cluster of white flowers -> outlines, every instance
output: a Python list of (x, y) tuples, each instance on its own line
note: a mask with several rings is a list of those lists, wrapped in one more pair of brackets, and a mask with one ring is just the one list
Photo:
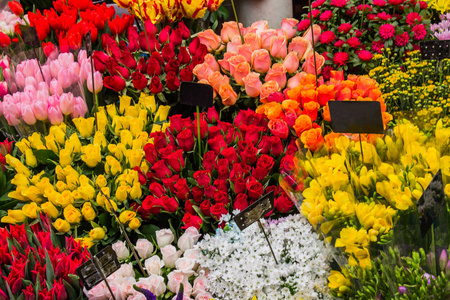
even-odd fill
[[(107, 280), (116, 299), (125, 300), (144, 300), (147, 298), (141, 293), (136, 291), (133, 287), (133, 285), (149, 290), (157, 297), (163, 295), (165, 300), (168, 293), (175, 293), (174, 300), (182, 282), (184, 289), (183, 300), (209, 300), (213, 297), (206, 291), (207, 281), (204, 271), (199, 267), (196, 261), (201, 251), (193, 248), (197, 242), (201, 235), (195, 227), (190, 227), (186, 231), (178, 240), (176, 246), (172, 245), (174, 241), (174, 236), (170, 229), (163, 229), (156, 232), (156, 242), (159, 250), (154, 251), (155, 247), (151, 242), (145, 239), (140, 239), (136, 241), (135, 249), (138, 254), (144, 261), (144, 268), (148, 273), (149, 277), (140, 277), (137, 282), (132, 263), (122, 264), (121, 268), (109, 276)], [(96, 300), (111, 299), (110, 292), (103, 281), (89, 291), (84, 290), (86, 296), (91, 300)], [(126, 243), (122, 241), (118, 241), (112, 245), (113, 249), (121, 261), (129, 259), (131, 255)]]
[(311, 226), (300, 214), (275, 221), (262, 221), (279, 264), (276, 264), (266, 240), (256, 223), (241, 232), (233, 222), (224, 230), (218, 230), (215, 236), (206, 235), (203, 240), (194, 247), (203, 252), (198, 259), (200, 266), (209, 270), (207, 277), (209, 281), (208, 289), (216, 299), (227, 300), (248, 300), (255, 296), (258, 300), (271, 299), (328, 299), (326, 288), (330, 268), (329, 263), (331, 259), (329, 252), (324, 244), (313, 231)]
[[(10, 12), (5, 10), (0, 12), (0, 31), (6, 34), (11, 37), (15, 34), (14, 33), (15, 27), (17, 23), (24, 25), (25, 25), (25, 21), (23, 20), (19, 17)], [(25, 18), (28, 22), (28, 17), (29, 16), (25, 15)]]

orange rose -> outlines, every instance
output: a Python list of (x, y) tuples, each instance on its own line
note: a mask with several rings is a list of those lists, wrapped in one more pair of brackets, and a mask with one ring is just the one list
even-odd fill
[(214, 56), (211, 54), (207, 54), (204, 58), (204, 63), (207, 63), (213, 72), (220, 71), (220, 67)]
[[(313, 25), (313, 30), (314, 44), (316, 44), (319, 42), (319, 38), (321, 34), (321, 29), (319, 25)], [(311, 27), (309, 27), (307, 31), (304, 33), (303, 37), (307, 40), (312, 44), (312, 40)]]
[[(324, 120), (324, 121), (331, 122), (331, 118), (329, 108), (328, 102), (323, 108), (322, 116)], [(333, 101), (335, 100), (331, 100), (329, 101)]]
[(296, 120), (294, 125), (293, 127), (298, 137), (300, 137), (303, 132), (312, 128), (312, 122), (309, 116), (305, 115), (300, 115)]
[(266, 117), (267, 116), (269, 120), (279, 119), (282, 117), (283, 113), (282, 107), (280, 103), (275, 102), (273, 102), (278, 104), (276, 105), (271, 106), (269, 109), (267, 109)]
[(245, 45), (239, 45), (237, 49), (238, 54), (244, 56), (248, 63), (251, 63), (251, 56), (253, 52), (251, 45), (247, 44), (243, 44)]
[[(322, 68), (325, 62), (325, 58), (321, 55), (317, 53), (316, 52), (314, 56), (314, 51), (311, 51), (306, 54), (306, 59), (303, 65), (303, 70), (307, 73), (316, 75), (315, 74), (315, 68), (317, 68), (317, 75), (321, 74)], [(314, 61), (316, 62), (314, 65)], [(315, 56), (315, 61), (314, 59)]]
[(384, 98), (380, 97), (377, 101), (380, 102), (381, 107), (381, 111), (384, 112), (386, 112), (386, 107)]
[(352, 99), (358, 99), (358, 97), (363, 97), (365, 93), (365, 91), (360, 89), (355, 89), (357, 90), (352, 91)]
[(287, 80), (286, 75), (286, 69), (283, 64), (277, 63), (273, 65), (272, 66), (272, 67), (268, 72), (265, 77), (265, 82), (272, 81), (276, 81), (281, 89), (283, 89), (286, 85)]
[(382, 112), (382, 116), (384, 127), (385, 130), (387, 128), (387, 124), (391, 121), (393, 120), (393, 116), (390, 114), (386, 112)]
[(299, 102), (292, 100), (284, 100), (282, 103), (282, 109), (286, 111), (292, 109), (297, 114), (301, 114), (301, 110), (299, 106)]
[(268, 81), (261, 86), (260, 91), (260, 101), (263, 103), (265, 103), (266, 99), (271, 93), (276, 92), (280, 90), (278, 83), (275, 81)]
[(219, 72), (215, 72), (210, 75), (209, 75), (207, 80), (209, 83), (214, 89), (217, 93), (220, 89), (221, 85), (225, 84), (229, 84), (229, 80), (228, 76), (224, 75), (223, 75)]
[(339, 133), (335, 133), (334, 132), (327, 134), (324, 138), (325, 142), (325, 146), (326, 145), (328, 149), (330, 149), (334, 148), (335, 144), (335, 140), (340, 137), (341, 134)]
[(228, 61), (230, 65), (230, 75), (233, 76), (236, 68), (239, 64), (243, 62), (247, 62), (244, 56), (240, 55), (236, 55), (232, 57), (228, 60)]
[[(304, 72), (299, 72), (289, 79), (287, 83), (287, 88), (289, 89), (293, 89), (297, 87), (300, 83), (303, 78), (308, 74)], [(288, 93), (289, 95), (289, 92)]]
[(230, 71), (230, 67), (229, 60), (230, 58), (237, 55), (238, 54), (234, 53), (226, 52), (225, 54), (224, 52), (224, 57), (223, 59), (218, 61), (219, 65), (225, 70), (229, 72)]
[(375, 88), (377, 87), (377, 83), (374, 79), (370, 78), (367, 76), (359, 76), (356, 80), (357, 89), (360, 89), (366, 91), (370, 89)]
[(237, 95), (236, 93), (231, 86), (232, 85), (226, 84), (222, 84), (219, 91), (219, 94), (222, 99), (222, 103), (227, 106), (231, 106), (235, 104), (237, 100)]
[(282, 20), (281, 27), (281, 28), (285, 33), (288, 39), (292, 39), (295, 35), (297, 31), (297, 26), (299, 22), (297, 19), (291, 18), (285, 18)]
[(270, 53), (272, 57), (276, 58), (277, 59), (283, 59), (287, 54), (287, 40), (286, 36), (276, 36), (271, 39)]
[[(232, 40), (234, 36), (238, 35), (239, 37), (239, 30), (237, 26), (237, 22), (233, 21), (229, 21), (231, 22), (224, 22), (223, 25), (221, 32), (221, 37), (223, 42), (226, 43), (227, 43)], [(242, 23), (239, 23), (239, 26), (241, 30), (243, 30), (243, 26)]]
[(311, 102), (304, 103), (303, 108), (304, 106), (303, 113), (309, 116), (311, 120), (311, 121), (315, 121), (317, 118), (318, 110), (320, 107), (319, 103), (313, 101), (309, 101)]
[(198, 37), (199, 37), (201, 43), (206, 46), (209, 52), (211, 52), (219, 48), (221, 44), (221, 42), (220, 38), (217, 34), (216, 35), (212, 29), (209, 29), (198, 33)]
[(357, 75), (351, 74), (347, 76), (347, 80), (349, 80), (355, 82), (356, 82), (359, 76)]
[(291, 52), (289, 53), (288, 53), (283, 62), (283, 65), (288, 73), (293, 73), (297, 71), (299, 67), (299, 61), (298, 57), (297, 52)]
[(352, 95), (352, 91), (348, 88), (346, 87), (342, 89), (337, 97), (336, 101), (337, 100), (350, 100)]
[(296, 52), (298, 57), (300, 61), (304, 60), (306, 58), (306, 54), (312, 50), (312, 45), (309, 41), (302, 37), (294, 37), (289, 44), (288, 48), (288, 52)]
[(248, 96), (253, 97), (258, 97), (260, 93), (260, 90), (262, 86), (262, 83), (259, 78), (260, 74), (255, 72), (251, 72), (245, 77), (241, 79), (243, 80), (245, 87), (245, 91)]
[(243, 79), (245, 77), (250, 73), (250, 66), (248, 62), (242, 62), (236, 66), (234, 72), (234, 78), (236, 82), (237, 83), (242, 86), (245, 86)]
[(272, 38), (273, 38), (277, 35), (275, 30), (269, 29), (267, 30), (265, 30), (260, 33), (261, 47), (262, 48), (270, 51)]
[(250, 46), (253, 51), (257, 50), (261, 48), (261, 43), (260, 39), (256, 33), (247, 33), (244, 37), (245, 44), (251, 45)]
[(269, 29), (268, 22), (263, 20), (259, 20), (261, 21), (254, 22), (251, 26), (251, 28), (256, 28), (256, 34), (259, 35), (262, 31), (267, 30)]
[(355, 87), (355, 83), (354, 81), (346, 80), (344, 81), (342, 81), (342, 87), (346, 88), (350, 88), (348, 89), (353, 90)]
[(304, 89), (306, 90), (302, 90), (301, 93), (302, 104), (305, 105), (305, 103), (310, 102), (317, 102), (317, 96), (318, 92), (314, 89)]
[(302, 90), (300, 85), (297, 86), (287, 91), (288, 98), (295, 101), (300, 102), (301, 100), (301, 90)]
[(242, 40), (241, 42), (240, 36), (234, 36), (226, 45), (226, 51), (229, 53), (238, 53), (238, 48), (241, 44), (242, 46)]
[[(198, 83), (212, 85), (207, 81), (209, 80), (203, 79), (201, 80), (199, 80)], [(217, 97), (217, 93), (216, 90), (213, 90), (213, 98), (215, 99)]]
[(279, 103), (275, 102), (269, 102), (264, 104), (263, 104), (257, 107), (256, 112), (256, 113), (261, 114), (263, 114), (267, 116), (269, 112), (273, 107), (281, 105)]
[(337, 71), (331, 70), (331, 71), (330, 79), (333, 79), (337, 81), (343, 81), (344, 79), (344, 75), (343, 70), (339, 71)]
[(306, 74), (306, 75), (302, 80), (301, 84), (305, 86), (308, 85), (311, 87), (309, 88), (315, 88), (316, 86), (316, 76), (313, 74)]
[(270, 69), (271, 65), (271, 60), (269, 52), (265, 49), (260, 49), (253, 52), (252, 55), (251, 60), (252, 58), (251, 64), (254, 71), (261, 73), (265, 73)]
[(322, 106), (326, 105), (328, 101), (335, 98), (335, 92), (334, 90), (335, 86), (333, 85), (322, 85), (317, 88), (318, 96), (318, 101), (320, 105), (321, 106)]
[(208, 76), (212, 74), (213, 72), (213, 71), (207, 63), (203, 63), (195, 66), (193, 70), (193, 74), (200, 80), (204, 79), (207, 80)]
[(318, 127), (320, 128), (313, 128), (303, 132), (301, 135), (300, 139), (304, 146), (314, 152), (315, 151), (321, 148), (324, 143), (324, 140), (322, 136), (322, 128)]
[(371, 98), (371, 99), (375, 101), (380, 97), (381, 97), (382, 94), (379, 88), (373, 88), (368, 91), (367, 96)]

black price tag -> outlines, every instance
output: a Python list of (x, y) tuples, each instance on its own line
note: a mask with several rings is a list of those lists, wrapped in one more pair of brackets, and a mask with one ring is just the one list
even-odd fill
[(207, 107), (213, 107), (213, 95), (214, 91), (212, 87), (208, 84), (204, 84), (191, 82), (186, 82), (182, 81), (180, 88), (180, 103), (192, 106)]
[(86, 50), (88, 58), (89, 57), (92, 55), (92, 42), (91, 31), (88, 31), (85, 36)]
[(438, 216), (445, 202), (445, 197), (441, 169), (435, 175), (423, 194), (417, 202), (417, 207), (419, 218), (419, 223), (422, 237), (424, 237)]
[(383, 121), (382, 117), (381, 106), (378, 101), (330, 101), (328, 102), (330, 113), (332, 130), (337, 133), (355, 133), (380, 134), (384, 133)]
[[(78, 275), (82, 281), (84, 286), (87, 290), (91, 289), (103, 280), (103, 278), (94, 261), (94, 257), (92, 259), (78, 267), (76, 271)], [(112, 246), (109, 246), (99, 252), (95, 256), (99, 262), (99, 266), (103, 272), (106, 278), (120, 268), (120, 264), (117, 258), (116, 254), (112, 248)]]
[(19, 28), (22, 34), (23, 42), (27, 45), (35, 48), (39, 48), (41, 45), (40, 41), (37, 34), (36, 28), (34, 27), (19, 24)]
[(274, 191), (272, 191), (267, 194), (263, 196), (244, 210), (234, 217), (234, 220), (240, 230), (243, 230), (252, 224), (257, 221), (272, 210), (273, 210), (274, 206)]
[(450, 41), (446, 40), (433, 40), (431, 41), (424, 41), (420, 42), (420, 48), (421, 56), (422, 60), (441, 60), (445, 58), (450, 58)]

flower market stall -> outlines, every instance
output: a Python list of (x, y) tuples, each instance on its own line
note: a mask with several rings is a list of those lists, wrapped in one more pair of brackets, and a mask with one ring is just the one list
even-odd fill
[(223, 0), (174, 1), (160, 0), (114, 0), (114, 4), (127, 12), (118, 14), (109, 1), (54, 0), (46, 9), (33, 8), (33, 1), (10, 1), (0, 16), (0, 262), (0, 299), (226, 300), (303, 299), (449, 299), (450, 206), (449, 23), (450, 5), (436, 1), (398, 0), (316, 0), (306, 5), (298, 21), (275, 7), (282, 20), (275, 25), (257, 16), (255, 22), (244, 21), (240, 7), (223, 5)]

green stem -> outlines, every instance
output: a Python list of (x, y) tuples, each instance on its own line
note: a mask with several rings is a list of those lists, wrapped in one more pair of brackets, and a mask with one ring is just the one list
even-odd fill
[(313, 15), (312, 10), (311, 0), (307, 1), (309, 2), (310, 20), (311, 18), (310, 25), (311, 33), (311, 37), (313, 52), (314, 65), (316, 80), (316, 87), (319, 87), (318, 78), (317, 65), (316, 56), (315, 45), (314, 36), (313, 25), (314, 19)]
[(199, 155), (200, 161), (201, 163), (202, 157), (201, 139), (200, 118), (200, 115), (199, 106), (196, 106), (197, 118), (197, 126), (198, 134), (197, 138), (198, 142)]
[(362, 31), (363, 25), (364, 16), (365, 10), (365, 0), (363, 0), (363, 7), (361, 21), (361, 26), (360, 31)]
[(245, 44), (245, 41), (240, 29), (239, 22), (237, 14), (235, 7), (234, 2), (235, 1), (231, 0), (233, 10), (237, 25), (242, 44)]
[(92, 92), (93, 96), (94, 114), (96, 127), (96, 131), (98, 131), (98, 121), (97, 117), (98, 107), (97, 96), (95, 92), (94, 74), (93, 55), (91, 55), (91, 65), (92, 83)]

